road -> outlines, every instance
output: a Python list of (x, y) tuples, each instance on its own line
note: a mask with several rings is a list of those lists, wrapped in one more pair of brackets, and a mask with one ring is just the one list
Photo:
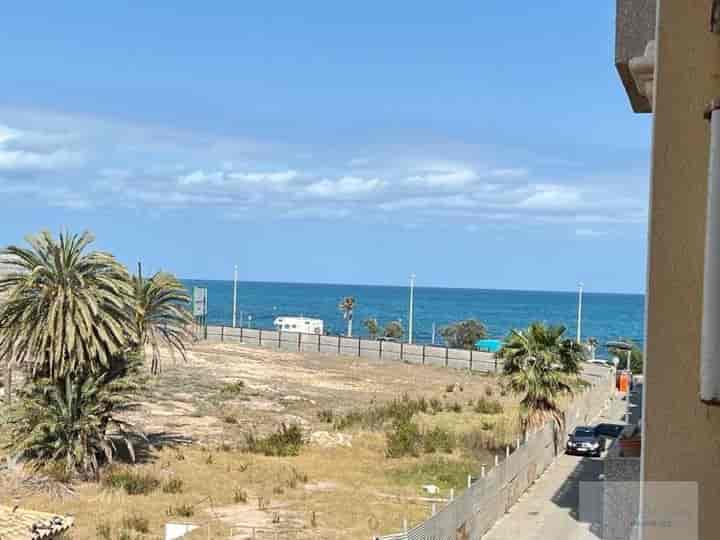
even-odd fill
[[(579, 521), (578, 516), (578, 504), (580, 489), (580, 482), (596, 481), (602, 472), (602, 458), (587, 458), (562, 454), (545, 473), (523, 496), (503, 518), (484, 536), (482, 540), (575, 540), (598, 539), (590, 530), (590, 523)], [(608, 409), (596, 422), (622, 423), (627, 407), (627, 402), (616, 396)], [(631, 408), (633, 413), (640, 411), (634, 402)]]

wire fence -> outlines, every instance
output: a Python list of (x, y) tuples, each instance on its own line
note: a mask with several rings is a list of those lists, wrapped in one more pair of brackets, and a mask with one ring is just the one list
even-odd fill
[(459, 369), (467, 369), (480, 372), (497, 373), (502, 370), (502, 363), (491, 353), (474, 350), (459, 349), (430, 345), (418, 345), (392, 341), (338, 336), (329, 336), (272, 330), (227, 327), (223, 326), (203, 326), (196, 330), (198, 338), (265, 347), (296, 352), (310, 352), (350, 356), (372, 359), (381, 359), (397, 361), (413, 364), (436, 366)]

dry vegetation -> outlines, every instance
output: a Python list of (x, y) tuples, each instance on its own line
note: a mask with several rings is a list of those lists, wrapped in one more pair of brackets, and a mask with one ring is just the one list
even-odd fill
[[(512, 440), (517, 432), (516, 401), (501, 394), (496, 378), (454, 370), (406, 365), (395, 362), (278, 352), (218, 343), (202, 343), (191, 349), (188, 364), (174, 365), (166, 358), (163, 376), (151, 381), (140, 406), (128, 419), (146, 431), (153, 446), (140, 453), (140, 464), (113, 466), (100, 483), (74, 484), (70, 495), (61, 487), (49, 493), (17, 468), (0, 472), (0, 498), (35, 509), (76, 515), (73, 540), (136, 538), (162, 538), (163, 524), (169, 521), (194, 523), (201, 526), (190, 538), (249, 538), (250, 527), (259, 527), (257, 539), (265, 538), (262, 531), (293, 531), (279, 538), (321, 538), (366, 539), (375, 533), (397, 531), (406, 517), (411, 524), (429, 516), (431, 504), (419, 487), (430, 482), (441, 487), (440, 497), (447, 497), (450, 487), (460, 491), (466, 484), (468, 474), (493, 461), (492, 449)], [(283, 423), (289, 430), (298, 425), (307, 444), (269, 457), (284, 436), (277, 431)], [(403, 444), (409, 440), (415, 456), (388, 457), (388, 432), (395, 433)], [(413, 419), (397, 420), (404, 403), (413, 403)], [(248, 452), (248, 435), (253, 435), (258, 453)]]

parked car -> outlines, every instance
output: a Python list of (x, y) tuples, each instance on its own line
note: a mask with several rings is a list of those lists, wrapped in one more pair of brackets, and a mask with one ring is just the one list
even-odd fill
[(608, 438), (618, 438), (626, 426), (618, 424), (601, 423), (595, 427), (596, 433), (600, 436)]
[(566, 453), (570, 454), (589, 455), (599, 457), (603, 450), (603, 445), (600, 437), (594, 428), (589, 426), (578, 426), (568, 437), (568, 441), (566, 447)]

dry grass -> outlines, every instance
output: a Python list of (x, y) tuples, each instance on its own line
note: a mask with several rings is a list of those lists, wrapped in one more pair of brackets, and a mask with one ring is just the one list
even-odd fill
[[(322, 538), (367, 539), (374, 534), (398, 530), (405, 518), (412, 524), (430, 516), (430, 502), (421, 500), (420, 484), (435, 483), (446, 491), (453, 486), (458, 493), (466, 483), (465, 472), (493, 460), (482, 448), (473, 453), (442, 454), (443, 463), (434, 453), (415, 458), (385, 459), (386, 442), (384, 432), (346, 431), (351, 446), (308, 445), (295, 457), (269, 457), (243, 452), (247, 433), (273, 434), (281, 423), (300, 425), (308, 438), (315, 431), (331, 432), (326, 441), (336, 436), (326, 420), (330, 410), (334, 417), (408, 394), (412, 398), (436, 399), (445, 406), (459, 401), (463, 411), (417, 414), (414, 419), (424, 428), (441, 427), (461, 436), (480, 432), (492, 422), (508, 430), (516, 405), (509, 397), (501, 398), (505, 411), (502, 415), (476, 414), (466, 401), (479, 398), (497, 383), (492, 377), (439, 368), (307, 354), (283, 353), (219, 344), (202, 344), (191, 350), (190, 363), (169, 368), (148, 390), (144, 407), (129, 419), (143, 427), (157, 445), (144, 462), (131, 468), (139, 475), (158, 479), (158, 487), (147, 494), (131, 495), (125, 490), (88, 482), (74, 486), (77, 494), (60, 499), (3, 482), (0, 472), (0, 499), (11, 497), (24, 507), (76, 515), (73, 540), (95, 540), (98, 526), (109, 525), (118, 532), (129, 517), (147, 523), (146, 539), (162, 538), (163, 525), (168, 521), (193, 522), (203, 527), (188, 538), (228, 538), (232, 527), (242, 525), (277, 530), (299, 530), (298, 540)], [(446, 393), (446, 389), (455, 384), (463, 386), (463, 392)], [(234, 539), (245, 538), (236, 528)]]

